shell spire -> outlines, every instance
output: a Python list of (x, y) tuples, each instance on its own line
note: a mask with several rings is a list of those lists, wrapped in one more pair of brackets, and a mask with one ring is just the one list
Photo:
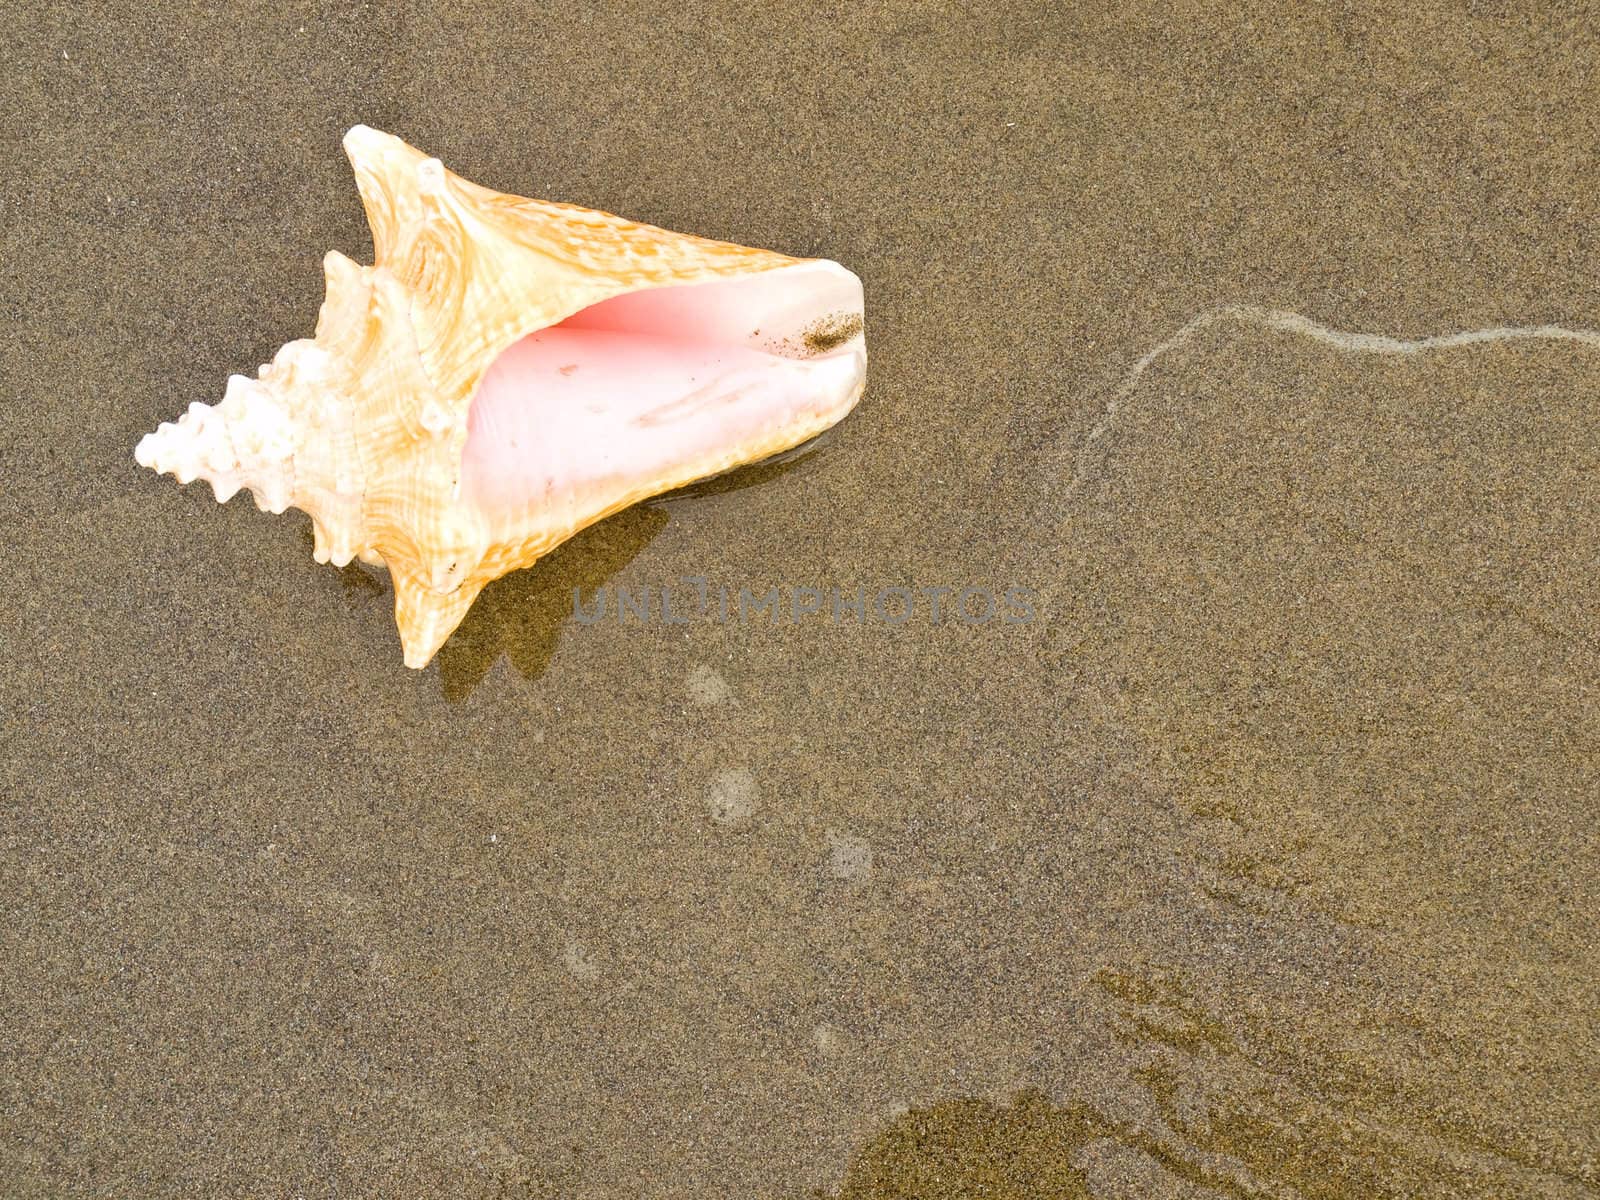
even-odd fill
[[(357, 556), (390, 570), (406, 664), (425, 666), (490, 579), (530, 563), (580, 528), (638, 499), (797, 444), (843, 416), (861, 392), (860, 282), (842, 267), (657, 229), (597, 211), (503, 194), (469, 183), (399, 139), (358, 124), (343, 138), (374, 239), (375, 263), (364, 267), (333, 251), (324, 260), (326, 291), (314, 338), (290, 342), (252, 379), (234, 375), (217, 405), (197, 404), (138, 443), (136, 461), (185, 482), (204, 477), (221, 501), (247, 487), (265, 511), (301, 508), (313, 517), (316, 560), (344, 565)], [(714, 404), (698, 392), (651, 395), (692, 362), (726, 373)], [(562, 437), (580, 434), (597, 461), (550, 464)], [(537, 357), (542, 347), (574, 361), (554, 366)], [(473, 414), (479, 391), (500, 397)], [(588, 384), (583, 392), (568, 378), (581, 367)], [(496, 362), (516, 344), (515, 369)], [(630, 437), (640, 444), (631, 456), (616, 448)], [(512, 433), (538, 418), (534, 437)]]

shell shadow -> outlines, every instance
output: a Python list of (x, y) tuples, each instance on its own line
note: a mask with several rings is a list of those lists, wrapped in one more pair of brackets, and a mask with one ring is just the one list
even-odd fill
[(513, 572), (487, 585), (437, 657), (443, 696), (450, 702), (465, 701), (503, 654), (524, 678), (537, 679), (546, 672), (559, 642), (562, 628), (571, 618), (574, 588), (590, 594), (633, 560), (668, 524), (671, 506), (677, 503), (762, 486), (803, 467), (814, 468), (828, 436), (826, 432), (811, 441), (763, 461), (699, 481), (624, 510), (572, 537), (530, 568)]
[(531, 568), (515, 571), (489, 584), (474, 603), (465, 620), (442, 647), (437, 658), (442, 692), (447, 701), (458, 702), (467, 698), (503, 654), (523, 677), (536, 679), (544, 674), (559, 642), (561, 629), (571, 616), (573, 588), (596, 589), (633, 560), (668, 523), (668, 513), (650, 506), (638, 505), (607, 518), (565, 542)]

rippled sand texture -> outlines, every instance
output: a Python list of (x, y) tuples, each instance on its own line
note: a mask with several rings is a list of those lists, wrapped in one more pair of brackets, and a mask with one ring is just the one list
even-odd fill
[[(1591, 414), (1600, 359), (1593, 342), (1553, 333), (1397, 349), (1251, 321), (1214, 324), (1149, 366), (1126, 392), (1090, 455), (1068, 526), (1055, 663), (1091, 697), (1069, 721), (1081, 741), (1126, 743), (1139, 776), (1182, 814), (1196, 886), (1238, 925), (1192, 962), (1189, 952), (1106, 966), (1093, 980), (1117, 1011), (1118, 1036), (1143, 1054), (1137, 1074), (1183, 1144), (1241, 1160), (1255, 1177), (1323, 1196), (1418, 1190), (1426, 1194), (1559, 1194), (1592, 1183), (1600, 1109), (1585, 1082), (1600, 1071), (1594, 938), (1596, 838), (1591, 821), (1597, 727), (1588, 690), (1600, 656), (1593, 563), (1600, 540), (1600, 444)], [(1340, 958), (1253, 955), (1251, 932), (1277, 939), (1322, 917), (1339, 930)]]
[[(883, 1197), (1587, 1197), (1600, 1192), (1600, 848), (1596, 847), (1600, 349), (1595, 289), (1600, 203), (1594, 32), (1584, 17), (1446, 9), (1235, 16), (1229, 4), (1134, 12), (1005, 3), (968, 6), (479, 5), (449, 16), (422, 6), (115, 10), (36, 4), (0, 51), (0, 124), (13, 150), (0, 185), (0, 545), (0, 1192), (22, 1196)], [(490, 588), (426, 673), (400, 666), (386, 579), (313, 564), (309, 527), (136, 469), (138, 436), (312, 327), (323, 252), (370, 253), (338, 135), (357, 120), (394, 130), (485, 185), (589, 205), (716, 238), (838, 259), (865, 280), (872, 369), (861, 407), (808, 451), (617, 515)], [(686, 575), (731, 588), (1027, 587), (1037, 622), (906, 621), (576, 621), (572, 589), (694, 594)]]

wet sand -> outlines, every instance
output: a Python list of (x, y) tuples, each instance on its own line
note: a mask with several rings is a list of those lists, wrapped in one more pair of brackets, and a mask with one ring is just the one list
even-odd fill
[[(1595, 832), (1600, 343), (1547, 336), (1388, 350), (1278, 321), (1198, 318), (1233, 304), (1289, 311), (1332, 330), (1408, 339), (1497, 327), (1598, 328), (1595, 31), (1582, 21), (1457, 13), (1233, 16), (1221, 5), (1112, 17), (1026, 5), (801, 8), (571, 5), (448, 11), (33, 7), (0, 54), (0, 120), (10, 152), (0, 188), (0, 528), (10, 563), (0, 615), (0, 1176), (15, 1196), (1580, 1197), (1600, 1191), (1600, 846)], [(398, 133), (472, 181), (850, 266), (868, 287), (869, 388), (858, 410), (806, 453), (619, 514), (489, 590), (427, 671), (404, 669), (382, 573), (314, 565), (309, 524), (137, 469), (137, 438), (314, 326), (325, 250), (371, 258), (339, 135), (357, 121)], [(572, 589), (691, 594), (690, 576), (730, 589), (1025, 588), (1037, 620), (763, 620), (577, 621)]]

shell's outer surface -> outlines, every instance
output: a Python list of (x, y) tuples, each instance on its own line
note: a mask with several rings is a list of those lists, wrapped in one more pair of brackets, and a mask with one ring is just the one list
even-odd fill
[[(488, 581), (534, 561), (577, 528), (529, 530), (461, 500), (460, 474), (472, 397), (493, 360), (518, 339), (610, 298), (643, 289), (701, 283), (757, 274), (810, 261), (658, 229), (601, 212), (502, 194), (462, 180), (398, 138), (358, 125), (344, 139), (373, 236), (376, 262), (368, 268), (332, 251), (324, 259), (326, 293), (314, 338), (287, 343), (254, 380), (235, 375), (215, 408), (198, 404), (139, 443), (137, 461), (185, 482), (204, 477), (222, 501), (247, 486), (267, 512), (298, 506), (313, 517), (316, 560), (345, 566), (353, 557), (388, 567), (394, 581), (397, 620), (408, 666), (429, 662)], [(688, 480), (643, 486), (607, 511)]]

